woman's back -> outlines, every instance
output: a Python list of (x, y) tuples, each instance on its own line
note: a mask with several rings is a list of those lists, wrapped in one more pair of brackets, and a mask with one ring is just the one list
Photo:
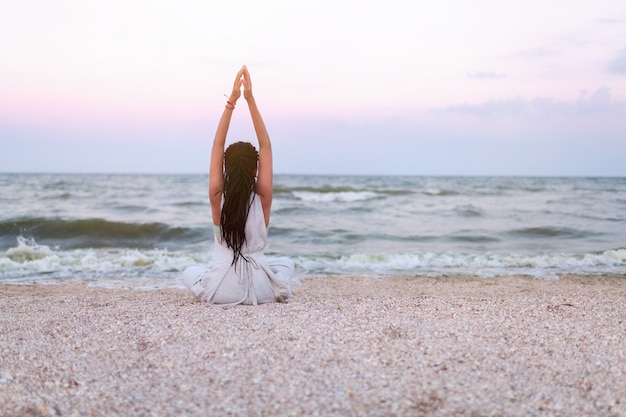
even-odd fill
[[(264, 215), (260, 199), (254, 192), (250, 197), (250, 207), (245, 227), (245, 240), (241, 250), (242, 255), (250, 254), (263, 251), (268, 246), (267, 233), (267, 228), (265, 225)], [(233, 252), (226, 243), (219, 232), (219, 227), (216, 227), (215, 239), (216, 243), (230, 251), (232, 260)]]

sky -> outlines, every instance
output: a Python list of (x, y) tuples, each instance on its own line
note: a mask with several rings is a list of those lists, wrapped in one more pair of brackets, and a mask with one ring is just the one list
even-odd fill
[[(303, 2), (288, 0), (106, 0), (0, 0), (0, 172), (72, 172), (207, 173), (213, 135), (238, 69), (246, 63), (251, 75), (254, 94), (272, 139), (276, 174), (420, 175), (626, 176), (626, 2), (622, 0), (401, 0), (322, 0)], [(242, 98), (234, 112), (227, 142), (256, 139), (246, 104)]]

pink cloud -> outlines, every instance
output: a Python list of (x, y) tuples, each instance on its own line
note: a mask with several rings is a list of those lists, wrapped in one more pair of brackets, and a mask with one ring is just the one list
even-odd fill
[(123, 133), (127, 134), (169, 131), (177, 129), (187, 130), (189, 125), (198, 125), (206, 122), (206, 104), (192, 98), (185, 100), (180, 98), (160, 97), (154, 94), (135, 97), (131, 95), (125, 96), (106, 93), (95, 95), (78, 94), (72, 91), (62, 94), (55, 92), (14, 91), (0, 96), (0, 126), (11, 126), (15, 128), (29, 128), (69, 132), (86, 135), (91, 133), (108, 134)]

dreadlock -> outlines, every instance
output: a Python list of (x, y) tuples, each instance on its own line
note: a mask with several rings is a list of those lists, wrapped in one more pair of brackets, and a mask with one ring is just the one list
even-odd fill
[(255, 176), (257, 167), (258, 153), (252, 144), (245, 142), (237, 142), (230, 145), (224, 153), (224, 203), (222, 207), (220, 220), (221, 224), (221, 237), (234, 252), (233, 265), (241, 255), (241, 250), (245, 242), (245, 226), (252, 201), (250, 197), (255, 187)]

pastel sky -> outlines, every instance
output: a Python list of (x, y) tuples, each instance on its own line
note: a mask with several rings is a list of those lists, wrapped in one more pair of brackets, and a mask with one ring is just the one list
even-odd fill
[[(255, 95), (272, 139), (276, 173), (333, 174), (466, 175), (571, 175), (626, 176), (626, 2), (622, 0), (387, 0), (383, 1), (207, 0), (24, 0), (0, 2), (0, 172), (95, 172), (206, 173), (214, 131), (237, 70), (246, 63), (251, 73)], [(236, 108), (228, 140), (251, 140), (255, 137), (244, 100)]]

